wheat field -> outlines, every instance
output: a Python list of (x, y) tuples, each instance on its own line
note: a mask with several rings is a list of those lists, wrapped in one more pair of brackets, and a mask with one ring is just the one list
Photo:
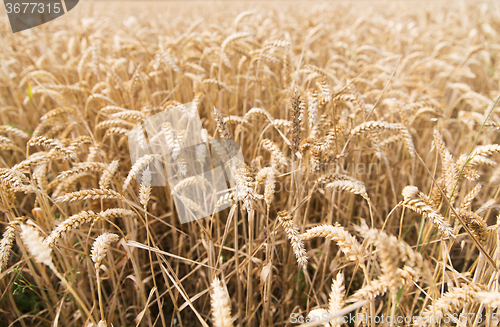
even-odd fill
[[(0, 243), (0, 326), (276, 326), (315, 325), (338, 326), (498, 326), (500, 250), (500, 144), (500, 111), (496, 103), (500, 95), (500, 6), (499, 2), (335, 1), (232, 2), (228, 1), (83, 1), (69, 14), (34, 29), (12, 34), (4, 9), (0, 14), (0, 201), (2, 237)], [(198, 220), (181, 225), (170, 186), (151, 186), (150, 157), (132, 162), (127, 137), (132, 128), (149, 117), (192, 102), (199, 114), (206, 140), (232, 139), (240, 144), (245, 163), (237, 177), (238, 191), (219, 199), (230, 207)], [(189, 134), (174, 133), (169, 136), (181, 146)], [(184, 185), (200, 182), (190, 178)]]

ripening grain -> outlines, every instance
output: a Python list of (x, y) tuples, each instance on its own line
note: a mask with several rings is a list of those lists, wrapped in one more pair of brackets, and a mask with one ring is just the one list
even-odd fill
[[(296, 326), (290, 317), (317, 318), (351, 310), (350, 315), (427, 317), (490, 316), (500, 304), (497, 271), (500, 267), (499, 208), (500, 112), (495, 103), (500, 95), (500, 6), (497, 2), (313, 1), (267, 2), (81, 1), (71, 12), (33, 29), (11, 34), (7, 14), (0, 10), (0, 206), (2, 216), (0, 248), (0, 326)], [(214, 180), (193, 173), (212, 169), (214, 156), (228, 160), (240, 148), (243, 159), (232, 162), (234, 180), (214, 179), (228, 189), (205, 201), (193, 201), (209, 193)], [(201, 118), (201, 130), (179, 129), (175, 121), (163, 121), (154, 116), (176, 112), (175, 106), (191, 103)], [(188, 211), (207, 214), (205, 218), (181, 224), (180, 200)], [(165, 168), (166, 160), (154, 144), (168, 146), (175, 177)], [(462, 321), (461, 325), (486, 327), (494, 324), (493, 320)], [(128, 146), (130, 130), (137, 131), (137, 146)], [(191, 152), (184, 149), (187, 141), (198, 139)], [(379, 325), (404, 326), (409, 324), (385, 321)], [(357, 321), (355, 326), (372, 327), (370, 321)], [(353, 326), (334, 320), (332, 326)]]

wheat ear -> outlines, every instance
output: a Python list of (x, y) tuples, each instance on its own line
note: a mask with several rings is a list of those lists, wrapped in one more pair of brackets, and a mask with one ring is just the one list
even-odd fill
[(100, 278), (100, 266), (102, 261), (106, 255), (109, 248), (110, 244), (118, 240), (119, 236), (115, 234), (109, 233), (105, 233), (96, 238), (93, 244), (91, 252), (91, 258), (95, 265), (98, 294), (99, 304), (101, 316), (101, 321), (105, 320), (104, 319), (104, 307), (102, 297), (101, 285)]
[(263, 199), (262, 195), (256, 193), (254, 189), (255, 183), (254, 179), (249, 170), (244, 163), (239, 163), (240, 168), (237, 168), (234, 172), (234, 176), (237, 186), (237, 192), (238, 200), (242, 200), (243, 202), (242, 208), (247, 210), (249, 213), (253, 208), (253, 201), (259, 199)]
[(390, 236), (385, 233), (375, 229), (368, 228), (365, 223), (360, 227), (355, 225), (355, 227), (361, 235), (371, 243), (376, 245), (381, 268), (385, 276), (387, 276), (389, 282), (388, 287), (393, 295), (402, 284), (401, 277), (398, 267), (402, 259), (403, 254), (399, 251), (397, 239), (393, 236)]
[(145, 155), (140, 158), (135, 162), (130, 170), (128, 175), (125, 180), (123, 186), (123, 190), (126, 190), (130, 184), (132, 180), (136, 177), (139, 172), (154, 160), (157, 159), (161, 159), (161, 155), (153, 154), (147, 154), (149, 155)]
[(51, 255), (52, 248), (48, 245), (43, 242), (43, 237), (32, 227), (25, 224), (21, 224), (21, 237), (29, 252), (33, 257), (36, 262), (45, 264), (50, 267), (54, 267), (53, 266)]
[(29, 134), (18, 128), (13, 127), (9, 125), (0, 125), (0, 133), (6, 133), (12, 135), (13, 135), (22, 139), (27, 139), (31, 136)]
[(100, 216), (92, 211), (83, 211), (79, 213), (71, 216), (58, 225), (49, 235), (44, 241), (44, 243), (51, 246), (53, 245), (68, 232), (73, 229), (77, 228), (81, 225), (85, 223), (91, 222), (97, 219)]
[(297, 260), (299, 266), (305, 269), (307, 265), (307, 253), (305, 249), (301, 238), (299, 234), (299, 230), (294, 221), (291, 215), (286, 211), (279, 211), (278, 214), (278, 219), (284, 229), (291, 244)]
[(100, 171), (104, 169), (105, 167), (102, 163), (92, 162), (85, 162), (77, 165), (73, 168), (69, 170), (61, 172), (54, 180), (53, 182), (57, 182), (76, 174), (82, 173), (83, 172), (96, 171)]
[(452, 203), (458, 194), (458, 189), (454, 189), (455, 182), (458, 180), (458, 168), (451, 154), (446, 147), (443, 139), (439, 131), (436, 128), (434, 131), (434, 143), (438, 150), (442, 161), (442, 169), (446, 187), (446, 194), (449, 199), (452, 194), (454, 195), (450, 202)]
[(232, 327), (234, 319), (231, 316), (231, 301), (228, 294), (226, 290), (223, 286), (220, 280), (216, 277), (213, 281), (211, 286), (213, 290), (211, 294), (211, 301), (213, 321), (214, 327)]
[(318, 95), (316, 91), (312, 92), (308, 91), (308, 114), (309, 130), (310, 134), (317, 126), (318, 114)]
[(468, 211), (470, 211), (471, 207), (471, 205), (473, 201), (479, 193), (482, 187), (481, 184), (477, 184), (464, 198), (459, 208)]
[[(329, 298), (329, 306), (328, 310), (331, 316), (335, 314), (335, 313), (343, 308), (345, 300), (345, 296), (344, 275), (342, 272), (339, 272), (336, 277), (333, 281), (331, 286), (331, 290)], [(334, 323), (334, 327), (339, 326), (341, 324)]]
[(25, 175), (19, 171), (12, 169), (4, 168), (0, 168), (0, 183), (10, 187), (13, 188), (21, 188), (26, 186), (29, 182), (28, 178)]
[(93, 244), (91, 252), (91, 258), (95, 265), (95, 269), (99, 269), (101, 262), (106, 255), (110, 244), (118, 240), (119, 236), (115, 234), (109, 233), (105, 233), (96, 238)]
[(79, 200), (85, 200), (90, 199), (94, 200), (101, 199), (120, 199), (124, 197), (121, 194), (113, 190), (107, 189), (91, 189), (89, 190), (83, 190), (70, 193), (61, 196), (54, 199), (54, 202), (71, 202)]
[(370, 121), (361, 124), (355, 127), (351, 130), (351, 136), (359, 136), (365, 133), (382, 132), (382, 131), (391, 130), (399, 130), (401, 129), (401, 125), (382, 121)]
[[(395, 296), (395, 293), (405, 280), (402, 275), (402, 271), (399, 267), (401, 262), (405, 263), (406, 265), (418, 274), (426, 277), (427, 281), (432, 281), (432, 276), (428, 264), (424, 260), (421, 254), (415, 251), (406, 242), (397, 239), (394, 235), (390, 235), (383, 231), (368, 227), (364, 221), (360, 226), (355, 226), (356, 230), (370, 243), (375, 245), (379, 251), (380, 263), (385, 276), (387, 276), (388, 286), (393, 296)], [(405, 274), (408, 278), (410, 271), (406, 271)]]
[(294, 158), (299, 149), (299, 145), (301, 141), (300, 132), (301, 121), (300, 117), (301, 105), (301, 98), (297, 88), (295, 88), (294, 95), (292, 99), (292, 143), (291, 148)]
[(361, 195), (368, 203), (372, 203), (366, 191), (365, 185), (360, 182), (356, 182), (345, 180), (338, 180), (340, 181), (335, 181), (326, 185), (326, 188), (337, 189), (346, 190), (344, 191), (352, 192), (350, 193)]
[(101, 189), (105, 189), (109, 188), (112, 179), (118, 168), (119, 164), (119, 160), (113, 160), (103, 172), (99, 180), (99, 188)]
[(421, 326), (429, 325), (430, 317), (437, 318), (439, 322), (444, 318), (446, 314), (455, 312), (473, 302), (476, 292), (484, 291), (481, 288), (474, 284), (470, 283), (470, 284), (455, 288), (448, 292), (443, 294), (440, 298), (436, 299), (423, 311), (422, 316)]
[(233, 192), (228, 192), (223, 195), (224, 196), (219, 197), (218, 201), (216, 202), (215, 209), (219, 208), (220, 207), (229, 203), (234, 203), (235, 201), (235, 193)]
[(471, 231), (479, 240), (483, 244), (485, 244), (488, 238), (489, 234), (488, 226), (482, 217), (481, 217), (475, 213), (463, 209), (459, 209), (457, 213), (458, 213), (463, 220)]
[(18, 231), (20, 225), (20, 221), (16, 219), (16, 220), (10, 222), (6, 228), (2, 236), (2, 240), (0, 242), (0, 273), (3, 272), (7, 265), (9, 260), (12, 246), (16, 236), (16, 232)]
[(275, 167), (273, 166), (271, 167), (267, 167), (265, 168), (270, 168), (266, 177), (264, 193), (264, 199), (268, 209), (268, 212), (274, 197), (276, 183), (275, 185), (275, 176), (277, 172)]
[(279, 164), (283, 164), (286, 165), (288, 161), (288, 159), (287, 158), (279, 148), (279, 146), (275, 143), (268, 139), (265, 139), (261, 141), (261, 143), (263, 148), (271, 153), (272, 157), (272, 161), (276, 160)]
[(137, 214), (136, 212), (131, 210), (118, 208), (111, 208), (99, 213), (100, 218), (104, 219), (104, 220), (112, 218), (116, 218), (120, 217), (127, 218), (135, 218)]
[(99, 219), (108, 220), (108, 219), (121, 217), (128, 218), (132, 218), (136, 217), (136, 213), (134, 211), (125, 209), (117, 208), (111, 208), (97, 214), (92, 211), (83, 211), (77, 214), (71, 216), (59, 224), (49, 235), (43, 242), (51, 246), (52, 246), (56, 243), (58, 239), (62, 238), (68, 232), (72, 230), (77, 228), (83, 224), (92, 222), (93, 223)]
[(441, 214), (436, 211), (430, 204), (423, 201), (421, 197), (417, 197), (421, 194), (415, 186), (407, 186), (403, 191), (404, 201), (403, 199), (402, 205), (424, 216), (431, 220), (437, 227), (442, 235), (447, 238), (454, 237), (453, 231), (450, 225)]
[(6, 137), (0, 135), (0, 149), (3, 150), (10, 150), (17, 151), (23, 153), (24, 153), (24, 151), (16, 145), (13, 141)]
[(335, 241), (344, 254), (352, 261), (362, 264), (364, 261), (365, 252), (354, 236), (352, 235), (340, 225), (336, 224), (335, 226), (329, 225), (320, 225), (307, 230), (306, 232), (300, 235), (300, 238), (305, 241), (313, 238), (320, 237), (329, 239)]
[(475, 297), (476, 301), (485, 305), (489, 306), (493, 308), (497, 308), (500, 307), (500, 292), (494, 291), (483, 291), (475, 293)]
[[(309, 312), (307, 316), (308, 320), (306, 321), (315, 322), (313, 323), (324, 321), (325, 317), (330, 317), (330, 313), (327, 310), (320, 308), (316, 309), (314, 309)], [(331, 324), (327, 322), (328, 323), (323, 323), (322, 326), (327, 327), (331, 327)], [(316, 324), (314, 324), (314, 326), (319, 326)]]
[(179, 174), (184, 177), (187, 173), (187, 163), (182, 151), (181, 140), (178, 133), (172, 126), (169, 122), (166, 122), (161, 125), (162, 131), (165, 136), (165, 139), (171, 151), (171, 156), (175, 161), (179, 169)]
[(227, 126), (220, 111), (218, 110), (214, 107), (214, 118), (216, 122), (217, 126), (217, 129), (222, 139), (231, 139), (231, 135)]
[(366, 285), (354, 293), (348, 300), (348, 302), (357, 302), (363, 300), (372, 300), (381, 295), (385, 294), (389, 289), (390, 284), (395, 283), (391, 280), (392, 276), (382, 275), (381, 277), (375, 280), (371, 281)]
[(55, 140), (48, 138), (44, 136), (38, 136), (29, 140), (27, 144), (29, 146), (37, 146), (37, 145), (49, 148), (49, 149), (53, 149), (58, 152), (64, 154), (64, 155), (74, 159), (76, 156), (74, 152), (69, 149), (64, 147), (60, 143)]
[(151, 192), (152, 188), (151, 189), (152, 175), (148, 165), (148, 167), (143, 171), (142, 178), (142, 183), (141, 181), (139, 196), (140, 202), (143, 206), (144, 210), (147, 211), (147, 205), (150, 199)]

